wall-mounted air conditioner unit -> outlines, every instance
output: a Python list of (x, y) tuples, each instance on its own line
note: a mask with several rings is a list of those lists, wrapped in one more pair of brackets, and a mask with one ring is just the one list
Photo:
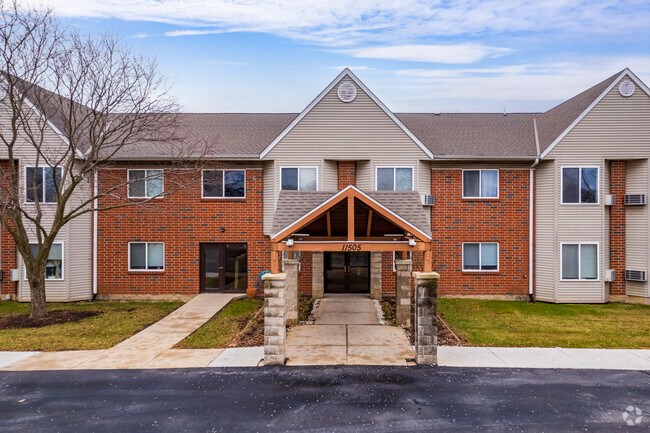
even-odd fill
[(604, 278), (605, 282), (613, 282), (615, 279), (616, 273), (614, 269), (607, 269), (605, 272)]
[(641, 205), (646, 205), (646, 195), (644, 194), (626, 194), (625, 196), (624, 203), (626, 206)]
[(434, 206), (435, 204), (435, 196), (433, 195), (423, 195), (422, 198), (422, 204), (425, 206)]
[(625, 272), (625, 276), (626, 280), (631, 281), (646, 281), (646, 271), (636, 270), (626, 270)]
[(616, 204), (616, 197), (615, 195), (607, 194), (606, 193), (604, 202), (605, 206), (615, 206)]

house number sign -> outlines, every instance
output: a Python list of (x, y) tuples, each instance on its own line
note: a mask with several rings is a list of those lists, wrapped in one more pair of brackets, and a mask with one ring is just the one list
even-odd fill
[(343, 244), (341, 250), (344, 251), (360, 251), (362, 250), (362, 246), (359, 244)]

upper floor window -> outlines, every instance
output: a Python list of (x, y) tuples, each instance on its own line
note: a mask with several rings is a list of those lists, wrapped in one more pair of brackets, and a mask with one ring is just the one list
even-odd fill
[(281, 170), (281, 190), (317, 191), (317, 167), (283, 167)]
[(54, 168), (50, 167), (26, 167), (25, 182), (26, 202), (35, 202), (37, 198), (39, 203), (57, 203), (57, 187), (60, 188), (62, 173), (62, 168), (58, 167)]
[[(47, 260), (45, 272), (45, 280), (63, 280), (63, 243), (52, 243)], [(38, 255), (39, 247), (37, 243), (30, 243), (30, 248), (34, 259)], [(27, 276), (25, 272), (25, 280)]]
[(202, 198), (241, 198), (245, 197), (245, 170), (202, 170)]
[(463, 243), (463, 271), (494, 271), (498, 270), (498, 243)]
[(413, 167), (377, 167), (376, 185), (378, 191), (400, 191), (413, 190)]
[(571, 244), (567, 243), (561, 245), (561, 278), (564, 280), (594, 280), (598, 279), (598, 244), (594, 243), (579, 243)]
[(463, 170), (463, 198), (498, 198), (498, 189), (499, 183), (498, 176), (499, 172), (495, 169), (491, 169), (487, 170)]
[(164, 269), (164, 243), (160, 242), (132, 242), (128, 244), (129, 246), (129, 270), (149, 270), (158, 271)]
[(562, 167), (562, 203), (567, 204), (598, 203), (598, 167)]
[(128, 170), (128, 198), (150, 198), (160, 196), (164, 190), (164, 182), (163, 171), (159, 169), (151, 170), (137, 169), (139, 170)]

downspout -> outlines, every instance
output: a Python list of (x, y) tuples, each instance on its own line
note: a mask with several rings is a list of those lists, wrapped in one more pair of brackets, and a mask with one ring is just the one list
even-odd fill
[(98, 281), (98, 265), (97, 261), (98, 257), (98, 247), (97, 243), (98, 235), (98, 215), (97, 211), (98, 205), (98, 201), (97, 197), (98, 193), (98, 173), (96, 169), (94, 170), (93, 187), (94, 196), (93, 205), (93, 293), (92, 300), (94, 301), (97, 295)]
[(536, 119), (533, 119), (534, 131), (535, 135), (536, 151), (537, 156), (534, 162), (529, 169), (529, 279), (529, 297), (531, 302), (535, 302), (533, 294), (534, 287), (533, 286), (533, 276), (534, 268), (533, 264), (534, 232), (533, 228), (534, 226), (534, 181), (533, 182), (534, 171), (540, 160), (540, 149)]

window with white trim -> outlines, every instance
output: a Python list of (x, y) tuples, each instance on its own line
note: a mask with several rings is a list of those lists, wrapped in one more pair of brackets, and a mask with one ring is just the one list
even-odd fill
[(245, 170), (202, 170), (202, 198), (245, 198)]
[(25, 169), (25, 186), (26, 202), (31, 203), (37, 200), (40, 203), (57, 203), (58, 199), (57, 188), (61, 189), (62, 167), (39, 167), (27, 166)]
[(398, 260), (407, 260), (411, 259), (411, 251), (394, 251), (393, 254), (393, 269), (394, 273), (396, 270), (396, 266), (395, 261)]
[[(63, 260), (64, 256), (63, 251), (63, 243), (53, 243), (50, 249), (46, 265), (45, 276), (45, 280), (63, 280)], [(37, 243), (30, 243), (30, 248), (34, 259), (38, 255), (39, 247)], [(25, 273), (25, 279), (27, 279), (27, 275)]]
[(129, 271), (139, 271), (154, 270), (152, 271), (164, 270), (164, 243), (160, 242), (129, 242)]
[(499, 248), (499, 243), (463, 243), (463, 254), (462, 258), (464, 271), (497, 271), (499, 262), (498, 258)]
[(598, 280), (598, 243), (563, 243), (561, 246), (561, 276), (562, 280)]
[(376, 172), (376, 186), (378, 191), (404, 191), (413, 190), (413, 167), (377, 167)]
[(161, 196), (164, 191), (164, 179), (163, 170), (159, 169), (133, 169), (128, 171), (128, 198), (151, 198)]
[(318, 172), (317, 167), (283, 167), (281, 170), (281, 190), (288, 190), (315, 191), (317, 190), (317, 178)]
[(598, 167), (562, 167), (562, 204), (597, 204), (599, 200), (598, 197), (598, 183), (599, 171)]
[(496, 169), (486, 169), (484, 170), (463, 170), (463, 198), (498, 198), (499, 178), (499, 171)]

